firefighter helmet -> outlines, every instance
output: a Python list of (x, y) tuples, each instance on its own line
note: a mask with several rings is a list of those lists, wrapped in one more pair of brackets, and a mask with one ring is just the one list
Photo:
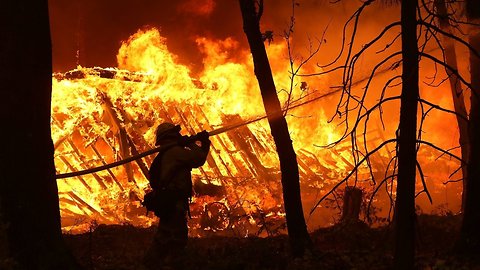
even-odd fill
[(179, 132), (181, 129), (182, 128), (178, 125), (175, 125), (169, 122), (164, 122), (159, 125), (156, 130), (156, 141), (155, 145), (159, 145), (162, 140), (173, 135), (179, 134)]

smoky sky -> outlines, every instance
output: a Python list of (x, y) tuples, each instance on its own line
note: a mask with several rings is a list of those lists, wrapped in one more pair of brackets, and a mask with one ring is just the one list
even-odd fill
[(236, 1), (219, 1), (214, 9), (208, 14), (198, 14), (195, 10), (189, 11), (188, 1), (129, 0), (49, 0), (53, 51), (53, 63), (54, 71), (64, 71), (72, 69), (79, 64), (83, 66), (98, 66), (105, 67), (116, 66), (116, 54), (122, 41), (127, 39), (139, 29), (147, 27), (156, 27), (160, 29), (163, 36), (167, 37), (167, 45), (172, 52), (179, 56), (181, 61), (194, 63), (201, 60), (194, 42), (196, 36), (211, 36), (217, 38), (222, 38), (236, 35), (235, 31), (241, 30), (241, 19)]
[[(249, 48), (243, 31), (241, 15), (238, 0), (179, 0), (173, 1), (141, 0), (49, 0), (50, 17), (53, 51), (53, 68), (55, 72), (64, 72), (72, 69), (79, 65), (86, 67), (116, 67), (116, 55), (122, 41), (126, 40), (139, 29), (153, 27), (160, 29), (162, 36), (166, 37), (169, 50), (176, 55), (181, 63), (188, 66), (194, 71), (202, 69), (202, 57), (195, 42), (196, 37), (204, 37), (222, 40), (231, 37), (238, 41), (241, 48)], [(333, 36), (327, 36), (329, 41), (341, 39), (338, 35), (345, 19), (360, 3), (353, 0), (334, 5), (324, 0), (312, 0), (306, 1), (296, 0), (296, 23), (304, 26), (303, 33), (313, 36), (319, 36), (328, 24)], [(262, 19), (262, 30), (273, 30), (277, 37), (287, 28), (292, 14), (292, 1), (266, 0), (264, 13)], [(337, 46), (334, 41), (327, 44), (333, 52)], [(377, 18), (389, 15), (383, 12), (376, 14)]]
[(116, 54), (122, 41), (127, 39), (139, 29), (149, 27), (155, 27), (159, 28), (163, 36), (167, 37), (167, 45), (172, 52), (179, 56), (180, 61), (192, 65), (202, 61), (194, 42), (196, 37), (203, 36), (222, 39), (231, 36), (241, 41), (241, 16), (237, 1), (217, 1), (209, 0), (194, 1), (188, 0), (183, 1), (132, 0), (49, 0), (53, 51), (53, 63), (54, 71), (65, 71), (74, 68), (79, 64), (83, 66), (98, 66), (105, 67), (116, 66)]

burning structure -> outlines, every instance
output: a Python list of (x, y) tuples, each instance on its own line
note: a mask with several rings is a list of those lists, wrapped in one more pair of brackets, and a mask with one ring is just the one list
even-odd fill
[[(120, 49), (119, 57), (129, 66), (150, 58), (156, 70), (142, 73), (115, 69), (91, 68), (81, 68), (65, 73), (54, 75), (52, 129), (56, 153), (55, 161), (58, 173), (81, 170), (99, 166), (143, 152), (153, 147), (153, 132), (157, 124), (163, 121), (170, 121), (180, 124), (187, 135), (241, 121), (243, 116), (261, 115), (261, 104), (255, 95), (233, 96), (245, 93), (245, 87), (255, 88), (251, 82), (245, 85), (245, 81), (230, 81), (243, 77), (244, 66), (221, 66), (200, 80), (192, 80), (183, 66), (176, 65), (161, 40), (158, 31), (151, 30), (146, 32), (140, 32)], [(194, 172), (195, 199), (192, 208), (193, 217), (200, 219), (196, 223), (204, 229), (219, 230), (229, 227), (241, 235), (261, 229), (268, 233), (281, 229), (283, 225), (280, 184), (276, 176), (279, 172), (274, 168), (278, 167), (272, 140), (264, 123), (259, 122), (212, 137), (212, 150), (206, 165)], [(93, 220), (100, 223), (132, 223), (136, 225), (150, 225), (154, 219), (145, 215), (145, 209), (141, 207), (141, 200), (148, 183), (146, 175), (153, 156), (149, 156), (126, 165), (86, 175), (58, 180), (63, 227), (82, 230)], [(301, 174), (306, 186), (321, 186), (326, 177), (334, 177), (329, 171), (329, 166), (337, 166), (338, 153), (331, 152), (331, 161), (321, 163), (313, 152), (303, 148), (298, 154)], [(259, 225), (260, 220), (254, 220), (253, 212), (261, 219), (280, 217), (276, 224)], [(132, 56), (143, 55), (142, 59), (131, 60)], [(141, 48), (137, 51), (142, 44), (150, 44), (150, 48)], [(343, 157), (344, 166), (352, 165)], [(234, 215), (239, 219), (230, 224)], [(236, 228), (241, 222), (246, 228)], [(154, 55), (147, 55), (153, 50), (157, 50)], [(122, 49), (128, 57), (122, 58)]]
[[(180, 124), (185, 134), (193, 134), (203, 130), (210, 130), (264, 114), (256, 82), (252, 77), (252, 66), (225, 61), (224, 49), (235, 45), (235, 41), (227, 39), (219, 44), (203, 39), (198, 40), (206, 56), (204, 73), (197, 79), (192, 79), (187, 68), (176, 63), (175, 58), (167, 49), (164, 40), (156, 29), (138, 32), (122, 45), (117, 56), (119, 68), (80, 68), (64, 73), (55, 73), (53, 79), (52, 118), (52, 135), (54, 142), (57, 174), (88, 169), (129, 157), (153, 148), (155, 127), (164, 120)], [(283, 232), (285, 225), (276, 152), (266, 121), (259, 121), (212, 137), (212, 150), (205, 165), (192, 173), (195, 193), (192, 205), (191, 233), (201, 235), (207, 232), (220, 232), (236, 236), (257, 235), (270, 235)], [(119, 224), (128, 223), (138, 226), (149, 226), (156, 220), (152, 213), (149, 217), (141, 204), (144, 192), (148, 185), (146, 174), (154, 156), (148, 156), (134, 162), (94, 173), (58, 180), (63, 231), (83, 232), (95, 223)], [(333, 148), (322, 148), (314, 145), (326, 145), (340, 136), (334, 125), (327, 124), (327, 115), (314, 103), (287, 112), (299, 166), (303, 197), (306, 210), (317, 202), (320, 196), (342, 178), (354, 167), (348, 143), (337, 145)], [(322, 93), (316, 89), (327, 89), (327, 78), (316, 77), (310, 81), (294, 82), (289, 89), (289, 75), (283, 71), (275, 78), (280, 88), (292, 90), (279, 92), (284, 103), (292, 105), (297, 101), (313, 99)], [(392, 154), (387, 148), (375, 156), (373, 167), (381, 175)], [(373, 173), (366, 169), (356, 174), (358, 186), (364, 185), (371, 191), (377, 188), (369, 183)], [(378, 126), (369, 137), (369, 144), (385, 141), (382, 129)], [(332, 223), (332, 217), (317, 217), (314, 225)], [(273, 44), (268, 49), (282, 51), (281, 46)], [(289, 70), (280, 66), (278, 70)]]

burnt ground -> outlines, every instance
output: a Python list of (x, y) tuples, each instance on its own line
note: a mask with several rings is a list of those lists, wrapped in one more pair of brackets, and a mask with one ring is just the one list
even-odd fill
[[(346, 225), (338, 225), (316, 231), (311, 234), (315, 249), (313, 254), (308, 254), (303, 258), (292, 259), (289, 255), (288, 239), (284, 235), (266, 238), (238, 238), (214, 236), (201, 238), (191, 238), (185, 255), (181, 269), (325, 269), (390, 269), (392, 265), (393, 252), (392, 243), (393, 235), (390, 227), (370, 228), (362, 223)], [(81, 264), (87, 269), (103, 270), (146, 269), (142, 262), (144, 252), (149, 246), (156, 228), (138, 228), (128, 225), (99, 225), (92, 232), (78, 235), (65, 235), (66, 242)], [(459, 269), (480, 269), (480, 258), (456, 255), (451, 251), (457, 237), (460, 223), (460, 217), (451, 215), (441, 216), (422, 215), (418, 217), (417, 250), (416, 263), (417, 269), (436, 269), (440, 270)], [(156, 267), (152, 269), (165, 269)]]

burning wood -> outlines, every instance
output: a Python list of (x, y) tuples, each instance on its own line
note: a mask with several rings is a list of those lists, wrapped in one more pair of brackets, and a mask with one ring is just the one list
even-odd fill
[[(226, 207), (236, 205), (250, 215), (260, 210), (264, 213), (277, 212), (282, 203), (277, 170), (272, 167), (278, 161), (270, 159), (274, 154), (273, 142), (266, 131), (260, 125), (245, 126), (225, 132), (225, 135), (212, 137), (212, 150), (205, 166), (193, 173), (196, 201), (193, 207), (200, 207), (201, 211), (191, 210), (202, 218), (198, 229), (212, 228), (212, 220), (205, 222), (205, 207), (219, 200), (225, 200)], [(73, 164), (82, 164), (83, 168), (104, 165), (111, 161), (111, 157), (125, 158), (139, 153), (138, 149), (145, 150), (151, 147), (143, 135), (155, 127), (149, 118), (140, 117), (135, 122), (136, 117), (128, 115), (129, 108), (111, 97), (105, 87), (101, 85), (94, 89), (92, 99), (98, 103), (99, 112), (92, 117), (86, 117), (80, 120), (76, 127), (80, 129), (69, 136), (58, 137), (63, 142), (57, 145), (57, 158), (64, 163), (69, 171), (75, 171)], [(147, 185), (146, 177), (148, 165), (152, 162), (151, 156), (127, 165), (123, 170), (117, 167), (109, 169), (104, 173), (97, 173), (76, 177), (83, 186), (75, 186), (75, 194), (76, 207), (85, 207), (91, 211), (95, 207), (101, 209), (107, 213), (124, 212), (118, 217), (127, 218), (116, 222), (122, 222), (137, 219), (127, 213), (138, 216), (139, 201)], [(188, 133), (192, 134), (213, 126), (204, 110), (199, 105), (157, 100), (155, 106), (159, 118), (168, 121), (180, 123)], [(298, 159), (304, 186), (324, 182), (329, 173), (329, 168), (338, 166), (338, 162), (345, 163), (345, 167), (351, 167), (352, 163), (334, 149), (330, 159), (319, 161), (315, 154), (304, 149), (299, 152)], [(118, 83), (118, 78), (112, 82), (115, 71), (97, 69), (91, 70), (87, 69), (55, 76), (67, 80), (74, 77), (77, 82), (94, 79), (92, 73), (99, 77), (105, 85)], [(81, 214), (68, 210), (73, 204), (62, 198), (61, 202), (63, 218), (70, 219)], [(55, 125), (60, 129), (68, 123), (68, 115), (54, 113)], [(243, 121), (238, 114), (223, 114), (220, 119), (224, 123), (235, 123)], [(155, 220), (145, 217), (138, 225), (149, 225)], [(102, 130), (101, 135), (91, 133), (94, 128)], [(85, 202), (82, 197), (91, 199), (94, 206)], [(71, 190), (61, 184), (61, 190)], [(126, 80), (126, 88), (133, 80)], [(122, 76), (128, 76), (126, 72), (122, 70)], [(116, 220), (115, 214), (110, 219)], [(141, 106), (152, 106), (145, 104)]]
[[(263, 114), (261, 104), (259, 94), (226, 91), (238, 87), (250, 87), (251, 81), (242, 69), (231, 68), (211, 76), (218, 77), (219, 82), (204, 75), (201, 80), (192, 79), (181, 65), (174, 64), (167, 52), (163, 52), (163, 68), (173, 71), (131, 72), (125, 70), (128, 66), (121, 66), (122, 69), (82, 68), (62, 74), (54, 74), (52, 135), (56, 148), (56, 165), (60, 174), (80, 167), (89, 168), (97, 167), (124, 159), (153, 148), (153, 130), (162, 120), (180, 124), (185, 132), (190, 134), (231, 125), (237, 127), (212, 137), (212, 149), (205, 165), (201, 168), (192, 172), (196, 194), (191, 212), (195, 214), (192, 226), (200, 233), (205, 228), (197, 219), (204, 214), (206, 205), (221, 201), (230, 211), (245, 213), (249, 221), (239, 217), (230, 222), (228, 228), (255, 225), (258, 231), (263, 227), (259, 223), (268, 224), (270, 219), (283, 218), (277, 154), (267, 126), (258, 119), (240, 127), (235, 123), (244, 122), (243, 117), (253, 117)], [(58, 181), (60, 192), (72, 192), (85, 203), (74, 207), (99, 208), (111, 223), (132, 223), (139, 226), (148, 226), (155, 222), (154, 218), (138, 214), (145, 211), (141, 206), (140, 201), (148, 184), (146, 174), (153, 157), (147, 156), (132, 163), (72, 179)], [(302, 185), (306, 192), (312, 192), (312, 198), (318, 195), (319, 188), (330, 186), (344, 173), (338, 169), (352, 167), (350, 159), (338, 152), (351, 150), (347, 147), (340, 147), (337, 153), (314, 147), (312, 143), (328, 143), (327, 137), (335, 134), (334, 130), (320, 123), (318, 118), (310, 117), (309, 131), (304, 131), (306, 119), (292, 119), (293, 138), (298, 154)], [(72, 205), (63, 199), (61, 206), (63, 219), (82, 214), (71, 209)], [(291, 102), (290, 110), (331, 94), (308, 96), (305, 101)], [(240, 78), (245, 80), (229, 86), (225, 81), (234, 82)], [(308, 110), (298, 109), (295, 113), (306, 114)], [(328, 136), (318, 137), (317, 129)], [(129, 58), (137, 52), (131, 52)]]

